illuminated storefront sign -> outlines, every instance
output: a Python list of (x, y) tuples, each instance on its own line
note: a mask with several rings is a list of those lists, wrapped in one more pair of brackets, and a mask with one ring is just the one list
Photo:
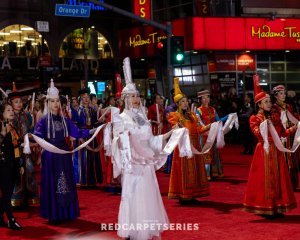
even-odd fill
[[(67, 0), (66, 3), (68, 5), (74, 5), (89, 6), (91, 9), (92, 10), (104, 11), (106, 9), (101, 6), (96, 5), (93, 3), (84, 1), (76, 0)], [(98, 0), (98, 2), (100, 2), (104, 3), (104, 0)]]
[(296, 27), (284, 27), (282, 31), (273, 31), (270, 26), (266, 25), (257, 28), (257, 30), (254, 29), (256, 28), (252, 26), (252, 37), (263, 38), (295, 38), (297, 42), (300, 42), (300, 32), (296, 31)]
[(144, 37), (143, 37), (139, 34), (134, 35), (136, 36), (130, 36), (129, 39), (129, 46), (132, 47), (137, 47), (137, 46), (153, 44), (158, 42), (162, 39), (168, 38), (165, 36), (161, 36), (157, 33), (159, 32), (154, 32), (156, 33), (151, 33)]
[(151, 19), (151, 0), (134, 0), (134, 14), (146, 19)]
[[(185, 40), (185, 51), (198, 50), (226, 50), (230, 51), (245, 50), (300, 50), (300, 19), (279, 19), (271, 20), (267, 18), (235, 18), (191, 17), (189, 18), (179, 19), (172, 21), (173, 35), (184, 36)], [(128, 29), (120, 31), (119, 36), (119, 47), (122, 56), (140, 57), (149, 56), (153, 56), (156, 54), (155, 43), (159, 36), (163, 36), (166, 34), (150, 26), (143, 26), (143, 27)]]

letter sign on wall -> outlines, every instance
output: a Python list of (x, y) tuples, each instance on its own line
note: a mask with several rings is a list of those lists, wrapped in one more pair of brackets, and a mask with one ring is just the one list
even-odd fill
[(134, 14), (140, 16), (142, 18), (151, 20), (151, 0), (134, 0)]

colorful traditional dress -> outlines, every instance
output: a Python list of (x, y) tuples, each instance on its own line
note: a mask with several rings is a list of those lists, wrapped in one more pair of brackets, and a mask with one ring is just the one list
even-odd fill
[[(287, 165), (291, 180), (294, 190), (299, 186), (298, 177), (298, 168), (297, 164), (298, 158), (298, 152), (294, 153), (284, 153), (284, 155)], [(285, 114), (285, 123), (283, 123), (285, 128), (287, 129), (294, 125), (290, 120), (287, 114), (287, 110), (288, 111), (292, 114), (293, 114), (293, 110), (291, 105), (285, 103), (281, 103), (277, 102), (273, 105), (272, 111), (274, 115), (275, 113), (280, 120), (282, 114)], [(288, 137), (283, 138), (281, 139), (283, 143), (286, 148), (290, 149), (294, 140), (294, 134), (293, 134)]]
[[(155, 104), (153, 104), (148, 108), (148, 112), (147, 115), (152, 124), (152, 130), (154, 135), (156, 135), (163, 134), (167, 132), (167, 122), (166, 115), (164, 109), (164, 108), (159, 105)], [(163, 124), (163, 128), (159, 130), (158, 127), (157, 121), (158, 123), (158, 121)], [(157, 107), (159, 112), (157, 115)]]
[[(42, 154), (41, 184), (40, 189), (40, 193), (41, 201), (40, 205), (41, 217), (46, 218), (51, 222), (72, 220), (79, 216), (79, 207), (72, 158), (72, 154), (58, 154), (49, 152), (44, 150)], [(50, 138), (47, 137), (48, 121), (48, 116), (46, 115), (38, 122), (35, 128), (34, 134), (44, 139), (48, 142), (61, 149), (66, 150), (70, 150), (65, 137), (65, 133), (61, 117), (60, 116), (52, 115), (53, 121), (50, 121), (50, 129), (54, 129), (54, 132), (50, 132)], [(69, 119), (65, 118), (68, 132), (71, 136), (76, 138), (89, 137), (89, 130), (79, 130)]]
[[(288, 171), (283, 153), (277, 150), (270, 134), (270, 132), (268, 137), (269, 145), (269, 152), (266, 153), (263, 146), (264, 142), (259, 129), (260, 124), (266, 119), (265, 114), (260, 112), (256, 115), (252, 115), (250, 118), (250, 126), (254, 135), (258, 140), (254, 154), (249, 174), (244, 200), (244, 209), (247, 211), (262, 214), (272, 215), (288, 211), (296, 207), (297, 205)], [(280, 119), (277, 118), (276, 115), (272, 115), (272, 122), (279, 136), (286, 137), (291, 133), (289, 129), (285, 130), (282, 125)]]
[[(206, 154), (203, 155), (203, 156), (205, 163), (206, 172), (208, 179), (211, 179), (211, 177), (222, 177), (224, 174), (222, 162), (221, 158), (220, 153), (216, 147), (215, 143), (210, 151)], [(204, 106), (200, 106), (197, 110), (197, 114), (198, 114), (203, 124), (206, 125), (220, 120), (220, 119), (215, 109), (211, 106), (206, 107)], [(201, 149), (205, 144), (208, 136), (206, 132), (200, 136), (200, 141)], [(226, 120), (226, 116), (223, 120), (221, 121)]]
[[(98, 144), (96, 138), (85, 148), (80, 150), (78, 154), (78, 167), (76, 176), (80, 177), (75, 181), (81, 186), (96, 186), (97, 183), (102, 183), (102, 173), (100, 157), (99, 152), (90, 151), (98, 148)], [(78, 127), (81, 129), (90, 129), (96, 126), (97, 120), (97, 114), (92, 107), (85, 107), (81, 105), (78, 111)]]
[[(114, 178), (113, 175), (113, 166), (111, 156), (107, 156), (105, 155), (104, 144), (104, 134), (105, 130), (101, 130), (97, 137), (98, 144), (101, 146), (99, 152), (102, 165), (103, 183), (104, 186), (108, 192), (119, 193), (121, 190), (121, 182), (120, 178)], [(107, 112), (105, 117), (104, 118), (104, 122), (107, 123), (111, 122), (111, 112)], [(102, 110), (102, 114), (108, 109), (106, 108)]]
[[(171, 198), (178, 198), (184, 200), (188, 200), (209, 195), (209, 186), (206, 175), (204, 163), (203, 159), (201, 155), (195, 155), (191, 158), (186, 157), (182, 158), (179, 156), (179, 152), (178, 148), (175, 148), (173, 155), (170, 183), (168, 197)], [(197, 149), (200, 149), (199, 138), (201, 133), (202, 133), (208, 129), (204, 126), (198, 125), (198, 120), (195, 114), (191, 112), (188, 114), (188, 118), (182, 114), (178, 112), (170, 112), (168, 118), (169, 124), (173, 127), (178, 123), (180, 123), (189, 130), (189, 135), (191, 144)]]
[[(31, 154), (21, 154), (21, 160), (24, 161), (24, 174), (17, 177), (16, 183), (12, 197), (11, 202), (12, 200), (12, 206), (22, 206), (38, 204), (39, 202), (39, 198), (38, 187), (35, 174), (34, 167)], [(23, 141), (25, 134), (32, 132), (33, 129), (32, 124), (32, 118), (29, 112), (25, 111), (18, 112), (20, 113), (15, 112), (14, 127), (19, 135)]]
[[(114, 166), (115, 175), (121, 174), (122, 178), (122, 194), (118, 219), (118, 223), (121, 227), (117, 234), (121, 237), (130, 237), (131, 240), (148, 240), (155, 236), (159, 237), (163, 230), (163, 226), (168, 226), (169, 221), (162, 200), (155, 172), (158, 169), (165, 163), (167, 157), (157, 155), (162, 151), (163, 145), (163, 139), (162, 135), (157, 136), (153, 136), (151, 126), (141, 110), (135, 113), (130, 110), (125, 109), (122, 114), (119, 115), (121, 120), (118, 124), (113, 126), (114, 130), (114, 138), (120, 140), (120, 144), (118, 148), (113, 151), (115, 161)], [(126, 226), (133, 226), (133, 228), (126, 228)], [(137, 228), (138, 224), (143, 227)], [(121, 168), (116, 167), (121, 165)], [(129, 159), (126, 158), (130, 155)]]

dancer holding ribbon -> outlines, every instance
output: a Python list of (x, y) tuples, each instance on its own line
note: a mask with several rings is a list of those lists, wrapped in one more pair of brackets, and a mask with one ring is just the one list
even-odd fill
[[(114, 170), (114, 177), (121, 175), (122, 181), (122, 194), (119, 212), (118, 224), (121, 226), (118, 232), (119, 237), (130, 238), (130, 240), (146, 240), (154, 238), (159, 238), (162, 231), (168, 228), (169, 222), (160, 193), (155, 171), (162, 167), (166, 161), (168, 156), (179, 142), (181, 143), (180, 151), (182, 155), (191, 157), (192, 153), (187, 128), (175, 129), (163, 135), (153, 136), (151, 125), (148, 120), (135, 85), (132, 81), (130, 63), (129, 58), (125, 58), (123, 67), (126, 84), (122, 91), (122, 97), (125, 103), (125, 108), (121, 114), (119, 114), (119, 109), (113, 107), (111, 112), (113, 137), (111, 144), (111, 151)], [(171, 138), (163, 149), (165, 140), (171, 135)], [(110, 149), (105, 144), (105, 149)], [(133, 226), (128, 228), (125, 226)]]
[[(286, 137), (296, 132), (297, 125), (287, 129), (283, 127), (280, 119), (277, 114), (272, 114), (271, 109), (272, 105), (270, 96), (263, 91), (259, 85), (259, 75), (253, 75), (254, 82), (255, 104), (257, 104), (258, 110), (258, 114), (250, 116), (250, 126), (253, 133), (258, 140), (254, 154), (249, 174), (244, 200), (244, 208), (246, 211), (260, 214), (267, 219), (273, 219), (277, 217), (282, 217), (284, 212), (290, 211), (291, 209), (296, 208), (297, 205), (283, 152), (278, 150), (274, 136), (274, 132), (280, 136), (281, 137)], [(273, 126), (274, 131), (268, 128)]]
[[(206, 175), (204, 162), (201, 155), (195, 155), (190, 158), (180, 156), (178, 149), (174, 149), (171, 173), (168, 197), (171, 198), (178, 198), (181, 204), (194, 202), (196, 198), (210, 195), (209, 194), (209, 186)], [(202, 127), (199, 123), (196, 114), (189, 109), (187, 96), (182, 93), (179, 86), (179, 78), (174, 78), (174, 101), (177, 106), (177, 112), (169, 112), (168, 120), (172, 128), (177, 125), (181, 127), (186, 127), (189, 131), (189, 138), (194, 147), (200, 149), (199, 139), (201, 134), (210, 129), (210, 124)]]
[[(79, 216), (79, 207), (72, 158), (71, 154), (58, 154), (45, 149), (42, 154), (41, 184), (40, 189), (40, 209), (41, 217), (48, 219), (50, 223), (59, 223), (63, 221), (73, 220)], [(45, 140), (58, 148), (66, 151), (69, 150), (66, 141), (66, 137), (70, 135), (75, 138), (84, 138), (89, 136), (89, 129), (83, 129), (79, 130), (70, 119), (63, 117), (58, 90), (54, 85), (53, 80), (51, 80), (51, 84), (47, 91), (47, 97), (48, 112), (36, 125), (33, 136), (35, 135)]]
[[(228, 115), (220, 119), (214, 107), (210, 106), (210, 92), (207, 90), (203, 90), (197, 93), (197, 97), (199, 98), (201, 106), (197, 108), (196, 113), (199, 117), (199, 121), (203, 123), (201, 124), (207, 125), (217, 121), (222, 120), (222, 123), (223, 122), (227, 121)], [(205, 163), (206, 172), (208, 180), (211, 180), (212, 178), (223, 177), (224, 175), (223, 167), (220, 153), (217, 148), (215, 144), (213, 146), (209, 152), (203, 156)], [(202, 149), (207, 140), (208, 135), (209, 134), (205, 133), (200, 136), (200, 143)]]
[[(293, 110), (292, 106), (286, 103), (285, 104), (286, 94), (286, 90), (284, 86), (282, 85), (278, 85), (273, 88), (272, 92), (276, 100), (276, 101), (272, 107), (272, 111), (274, 115), (275, 113), (279, 119), (280, 119), (282, 124), (285, 129), (289, 128), (298, 123), (298, 120), (299, 116), (294, 116)], [(284, 154), (293, 187), (294, 192), (299, 185), (298, 178), (298, 173), (297, 164), (299, 156), (299, 152), (293, 153), (285, 152)], [(288, 137), (281, 138), (282, 143), (283, 143), (286, 148), (291, 148), (292, 143), (294, 139), (294, 134), (292, 134)]]

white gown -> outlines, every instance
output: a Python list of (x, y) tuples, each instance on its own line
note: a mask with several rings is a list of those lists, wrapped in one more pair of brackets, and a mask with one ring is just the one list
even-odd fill
[(155, 172), (158, 169), (165, 163), (167, 156), (157, 156), (163, 150), (163, 140), (162, 135), (158, 136), (153, 136), (151, 126), (148, 121), (144, 118), (142, 113), (134, 113), (129, 110), (125, 110), (119, 117), (119, 122), (113, 124), (114, 140), (115, 144), (113, 148), (114, 178), (121, 173), (122, 179), (122, 194), (118, 219), (118, 235), (121, 237), (130, 237), (131, 240), (145, 240), (150, 239), (155, 236), (159, 237), (161, 232), (168, 227), (169, 221), (162, 200)]

